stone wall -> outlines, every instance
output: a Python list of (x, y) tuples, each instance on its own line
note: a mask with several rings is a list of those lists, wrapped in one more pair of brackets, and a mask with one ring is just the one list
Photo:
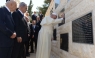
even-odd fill
[[(64, 25), (63, 25), (59, 27), (57, 25), (57, 40), (56, 41), (52, 41), (52, 53), (51, 53), (53, 58), (94, 58), (95, 57), (95, 36), (94, 38), (95, 30), (95, 26), (94, 28), (95, 22), (95, 0), (70, 0), (68, 3), (67, 0), (61, 0), (61, 2), (59, 6), (58, 7), (54, 12), (59, 13), (62, 8), (65, 8), (65, 20), (66, 20)], [(78, 18), (83, 16), (84, 15), (88, 13), (89, 13), (92, 12), (92, 19), (93, 23), (92, 21), (93, 25), (93, 35), (94, 41), (93, 39), (94, 43), (94, 44), (88, 44), (80, 43), (76, 43), (72, 42), (72, 21)], [(60, 49), (60, 34), (64, 34), (62, 33), (68, 33), (69, 35), (69, 51), (67, 52), (63, 50)]]
[(49, 6), (45, 15), (45, 16), (49, 16), (51, 14), (51, 10), (55, 11), (53, 10), (55, 10), (54, 1), (55, 0), (51, 0), (50, 6)]

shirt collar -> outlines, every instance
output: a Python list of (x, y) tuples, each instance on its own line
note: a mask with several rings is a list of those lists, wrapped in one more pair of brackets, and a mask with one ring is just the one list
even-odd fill
[(6, 5), (5, 7), (10, 13), (11, 11), (10, 10)]
[(23, 16), (25, 14), (19, 9), (18, 9)]
[(37, 25), (32, 25), (35, 26)]

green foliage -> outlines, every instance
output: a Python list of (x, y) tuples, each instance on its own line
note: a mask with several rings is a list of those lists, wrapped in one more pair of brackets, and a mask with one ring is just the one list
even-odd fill
[(32, 11), (31, 12), (33, 5), (32, 4), (32, 0), (30, 0), (30, 2), (28, 8), (28, 12), (31, 17)]
[(41, 8), (40, 6), (36, 8), (43, 13), (44, 16), (50, 4), (51, 0), (45, 0), (43, 6)]

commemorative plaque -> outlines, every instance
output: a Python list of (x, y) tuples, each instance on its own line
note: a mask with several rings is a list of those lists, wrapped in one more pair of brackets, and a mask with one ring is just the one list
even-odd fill
[(92, 13), (91, 13), (84, 15), (84, 16), (77, 19), (72, 22), (72, 36), (73, 42), (82, 43), (93, 44), (93, 34), (92, 21)]
[(61, 34), (60, 37), (60, 48), (63, 50), (68, 51), (68, 33), (64, 33), (66, 34)]
[(56, 29), (54, 29), (53, 32), (53, 37), (55, 41), (56, 39)]

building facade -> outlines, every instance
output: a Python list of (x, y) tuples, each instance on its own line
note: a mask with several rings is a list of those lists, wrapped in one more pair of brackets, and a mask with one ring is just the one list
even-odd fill
[(52, 0), (50, 5), (46, 13), (46, 16), (50, 15), (51, 11), (54, 12), (56, 12), (58, 15), (59, 17), (61, 13), (65, 13), (65, 23), (59, 26), (57, 24), (56, 29), (57, 30), (56, 35), (57, 39), (53, 41), (52, 42), (52, 48), (51, 57), (54, 58), (94, 58), (95, 56), (95, 35), (94, 37), (95, 33), (95, 26), (94, 28), (95, 24), (95, 0), (60, 0), (60, 2), (58, 6), (56, 8), (55, 3), (55, 2), (56, 1)]

